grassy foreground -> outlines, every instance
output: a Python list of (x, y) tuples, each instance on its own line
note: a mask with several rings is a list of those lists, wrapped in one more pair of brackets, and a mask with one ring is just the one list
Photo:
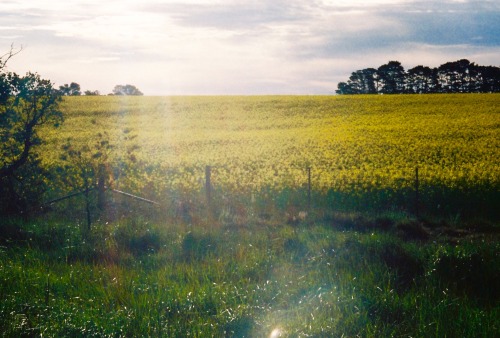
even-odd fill
[(8, 221), (1, 222), (0, 253), (0, 331), (4, 337), (36, 336), (67, 337), (136, 337), (141, 336), (176, 337), (390, 337), (395, 336), (428, 337), (495, 337), (500, 331), (500, 301), (498, 283), (500, 275), (499, 243), (497, 234), (471, 233), (438, 225), (424, 228), (412, 219), (396, 220), (387, 217), (370, 220), (351, 215), (338, 215), (323, 223), (276, 224), (256, 224), (245, 226), (190, 227), (182, 225), (152, 224), (142, 219), (96, 224), (91, 233), (82, 232), (82, 227), (45, 219), (28, 222)]

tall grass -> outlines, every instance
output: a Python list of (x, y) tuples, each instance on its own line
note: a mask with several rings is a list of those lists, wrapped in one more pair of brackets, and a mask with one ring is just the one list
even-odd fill
[[(151, 224), (141, 219), (96, 224), (91, 233), (83, 233), (80, 227), (41, 219), (22, 224), (17, 233), (2, 237), (0, 252), (0, 330), (5, 337), (31, 336), (196, 336), (261, 337), (280, 332), (284, 336), (362, 336), (366, 337), (413, 336), (493, 337), (498, 333), (500, 308), (497, 282), (500, 272), (498, 240), (470, 237), (451, 243), (448, 237), (432, 241), (419, 239), (407, 240), (399, 233), (401, 219), (380, 219), (372, 222), (338, 215), (327, 222), (315, 223), (254, 225), (250, 226), (219, 225), (206, 228), (162, 223)], [(349, 219), (359, 227), (355, 230), (349, 229)], [(2, 230), (10, 225), (3, 221)]]

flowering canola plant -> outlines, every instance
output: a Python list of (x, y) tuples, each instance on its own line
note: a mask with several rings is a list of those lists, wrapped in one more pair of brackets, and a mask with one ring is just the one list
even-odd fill
[(135, 167), (131, 165), (128, 173), (119, 179), (120, 186), (134, 190), (147, 189), (157, 193), (165, 190), (199, 191), (204, 185), (205, 166), (212, 166), (212, 185), (227, 191), (253, 191), (265, 188), (279, 189), (302, 187), (308, 180), (306, 168), (311, 167), (311, 187), (316, 191), (334, 191), (367, 192), (379, 189), (402, 189), (413, 184), (415, 166), (419, 168), (421, 183), (463, 189), (473, 186), (498, 186), (500, 175), (498, 160), (500, 156), (500, 94), (453, 94), (448, 95), (340, 96), (257, 96), (149, 97), (68, 97), (63, 103), (66, 121), (63, 127), (50, 135), (44, 158), (48, 165), (57, 164), (56, 145), (71, 136), (76, 142), (88, 142), (101, 129), (109, 134), (117, 152), (126, 151), (123, 134), (135, 134), (134, 141), (140, 146)]

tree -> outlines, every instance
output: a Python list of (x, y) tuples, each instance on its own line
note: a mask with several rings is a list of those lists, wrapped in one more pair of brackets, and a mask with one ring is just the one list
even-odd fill
[(37, 146), (42, 145), (43, 140), (39, 133), (42, 126), (47, 125), (58, 126), (62, 121), (62, 115), (57, 108), (60, 100), (60, 95), (53, 87), (52, 83), (48, 80), (42, 79), (37, 73), (28, 73), (24, 76), (20, 76), (14, 73), (4, 71), (7, 60), (15, 54), (11, 48), (11, 52), (3, 56), (0, 61), (0, 198), (0, 214), (18, 213), (26, 210), (29, 205), (37, 202), (45, 188), (44, 178), (49, 174), (42, 167), (39, 155), (36, 151)]
[(113, 90), (113, 94), (116, 95), (129, 95), (142, 96), (143, 94), (139, 89), (132, 85), (128, 84), (126, 85), (116, 85)]
[(338, 88), (336, 91), (337, 94), (343, 95), (347, 95), (354, 94), (351, 87), (348, 83), (344, 82), (339, 82), (338, 84)]
[(97, 90), (93, 91), (87, 90), (83, 93), (87, 96), (99, 96), (100, 94), (101, 93)]
[(479, 82), (479, 87), (481, 92), (500, 92), (500, 68), (492, 66), (481, 66), (477, 67)]
[(353, 94), (363, 94), (364, 92), (364, 82), (363, 75), (362, 71), (358, 71), (351, 73), (351, 75), (349, 78), (348, 83), (351, 88)]
[(456, 61), (443, 64), (437, 68), (431, 68), (420, 65), (413, 68), (406, 72), (398, 61), (391, 61), (387, 64), (380, 66), (375, 73), (373, 67), (351, 73), (349, 80), (338, 84), (337, 94), (359, 94), (378, 93), (389, 94), (410, 93), (414, 94), (429, 93), (451, 93), (500, 92), (500, 68), (492, 66), (480, 66), (466, 59)]
[(432, 81), (433, 77), (433, 71), (431, 68), (420, 65), (408, 70), (406, 87), (408, 93), (414, 93), (418, 94), (432, 92), (431, 88), (434, 86)]
[(405, 71), (400, 62), (396, 61), (389, 61), (388, 63), (383, 65), (378, 68), (377, 73), (379, 79), (382, 85), (381, 92), (385, 94), (399, 94), (404, 92), (405, 88)]
[(454, 93), (463, 92), (463, 88), (464, 80), (466, 76), (466, 70), (470, 63), (469, 61), (464, 59), (465, 60), (454, 61), (456, 62), (448, 62), (441, 65), (438, 69), (438, 76), (440, 87), (441, 92), (450, 93)]
[(73, 81), (70, 85), (67, 84), (63, 84), (65, 85), (59, 87), (59, 91), (61, 95), (66, 96), (80, 96), (81, 94), (81, 89), (79, 84), (74, 82)]
[(15, 52), (12, 45), (9, 52), (1, 56), (0, 57), (0, 106), (6, 103), (11, 94), (11, 90), (12, 90), (10, 82), (10, 77), (13, 75), (3, 71), (9, 59), (19, 53), (23, 49), (19, 49), (19, 50)]
[(337, 93), (340, 94), (373, 94), (377, 93), (378, 83), (375, 77), (377, 71), (372, 68), (366, 68), (368, 69), (359, 70), (352, 73), (347, 83), (343, 82), (339, 83)]
[(366, 94), (376, 94), (378, 90), (378, 77), (376, 76), (377, 72), (377, 70), (373, 68), (368, 68), (361, 71), (360, 72), (360, 77), (362, 82), (363, 92)]

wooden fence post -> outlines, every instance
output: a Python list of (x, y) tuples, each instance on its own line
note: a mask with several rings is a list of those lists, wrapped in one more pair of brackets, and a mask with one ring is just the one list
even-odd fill
[(97, 205), (99, 210), (101, 211), (105, 210), (106, 206), (105, 187), (105, 170), (104, 165), (99, 165), (98, 173), (97, 192), (98, 190), (97, 199)]
[(308, 196), (308, 211), (312, 210), (311, 209), (311, 167), (307, 167), (308, 183), (308, 192), (307, 190)]
[(206, 197), (207, 203), (208, 215), (211, 216), (212, 214), (212, 205), (211, 186), (211, 166), (207, 165), (205, 169), (205, 181)]
[(87, 219), (87, 229), (90, 234), (91, 228), (91, 217), (90, 202), (90, 198), (89, 193), (91, 189), (87, 186), (86, 185), (84, 194), (85, 196), (85, 200)]
[(419, 218), (419, 177), (418, 166), (416, 166), (415, 169), (415, 211), (417, 219)]

